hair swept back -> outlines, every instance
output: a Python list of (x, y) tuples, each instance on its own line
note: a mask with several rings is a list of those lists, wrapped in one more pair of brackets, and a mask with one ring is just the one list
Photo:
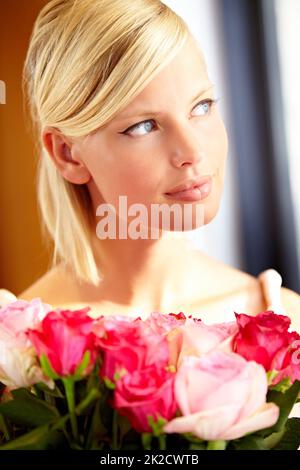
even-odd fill
[(53, 126), (66, 136), (75, 137), (87, 135), (108, 122), (140, 92), (162, 68), (170, 62), (179, 51), (188, 36), (187, 24), (172, 10), (159, 0), (50, 0), (39, 13), (34, 24), (23, 69), (23, 84), (24, 102), (29, 108), (36, 137), (38, 159), (37, 178), (37, 195), (43, 234), (53, 241), (52, 267), (60, 261), (70, 264), (78, 279), (97, 285), (102, 276), (95, 261), (91, 241), (91, 230), (93, 217), (90, 196), (86, 185), (76, 185), (63, 178), (41, 142), (41, 130), (46, 126)]

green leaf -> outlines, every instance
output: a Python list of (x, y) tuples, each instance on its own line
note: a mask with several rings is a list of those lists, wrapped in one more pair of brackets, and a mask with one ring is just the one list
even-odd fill
[(286, 424), (286, 429), (282, 437), (277, 445), (272, 448), (272, 450), (297, 450), (300, 445), (300, 418), (289, 418)]
[(287, 378), (282, 379), (278, 384), (270, 386), (270, 391), (273, 390), (278, 391), (282, 393), (284, 393), (291, 387), (292, 383), (290, 378), (289, 377), (285, 377)]
[(104, 382), (107, 388), (111, 390), (114, 390), (116, 386), (115, 385), (108, 377), (104, 377)]
[(164, 426), (167, 422), (167, 420), (163, 418), (159, 415), (155, 421), (153, 416), (149, 414), (148, 419), (148, 423), (152, 430), (154, 436), (158, 437), (162, 434), (164, 434), (163, 428)]
[(63, 416), (58, 416), (57, 419), (50, 423), (42, 425), (27, 433), (15, 439), (0, 447), (0, 450), (37, 450), (66, 448), (69, 449), (71, 444), (68, 440), (68, 435), (66, 431), (66, 424), (70, 419), (70, 415), (69, 413)]
[(268, 381), (268, 385), (269, 384), (271, 385), (274, 379), (275, 379), (279, 372), (276, 370), (270, 370), (272, 371), (267, 371), (266, 373)]
[(0, 430), (2, 434), (4, 439), (7, 441), (11, 439), (12, 431), (10, 424), (9, 424), (7, 419), (1, 414), (0, 415)]
[(40, 363), (43, 371), (45, 375), (54, 380), (56, 380), (60, 378), (60, 377), (53, 369), (46, 355), (43, 353), (40, 358)]
[(56, 431), (50, 431), (48, 424), (37, 428), (1, 446), (0, 445), (0, 450), (41, 450), (53, 448), (57, 448), (59, 446), (59, 442), (64, 440), (63, 434)]
[(299, 394), (300, 388), (300, 381), (296, 380), (293, 384), (287, 391), (283, 393), (278, 391), (273, 390), (269, 391), (267, 397), (267, 401), (275, 403), (280, 409), (280, 415), (277, 423), (273, 426), (264, 430), (260, 431), (259, 434), (265, 436), (275, 432), (279, 432), (285, 430), (285, 424), (290, 414)]
[(244, 436), (243, 438), (234, 440), (229, 442), (228, 450), (234, 449), (235, 450), (268, 450), (268, 449), (265, 445), (265, 443), (263, 437), (255, 435)]
[(124, 368), (122, 368), (118, 370), (114, 373), (113, 379), (115, 383), (116, 382), (122, 378), (127, 372), (128, 371)]
[(59, 414), (55, 407), (44, 401), (37, 398), (27, 390), (23, 388), (12, 391), (13, 399), (0, 404), (0, 412), (4, 417), (8, 418), (11, 423), (21, 426), (35, 427), (52, 421), (59, 416)]
[(89, 364), (90, 360), (90, 351), (86, 350), (84, 354), (81, 362), (77, 367), (74, 374), (74, 377), (80, 379), (82, 378), (82, 375), (86, 369)]
[(54, 389), (50, 389), (45, 383), (41, 382), (40, 382), (36, 384), (35, 383), (34, 388), (41, 392), (46, 393), (51, 396), (58, 398), (64, 398), (64, 396), (56, 384)]

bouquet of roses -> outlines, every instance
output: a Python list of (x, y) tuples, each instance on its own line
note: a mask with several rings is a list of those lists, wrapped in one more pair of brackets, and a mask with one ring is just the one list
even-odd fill
[(96, 320), (89, 316), (89, 307), (78, 310), (53, 309), (36, 297), (30, 302), (19, 300), (10, 303), (0, 310), (0, 449), (148, 449), (200, 450), (213, 449), (297, 449), (300, 443), (300, 419), (290, 417), (293, 406), (297, 402), (300, 388), (299, 334), (289, 331), (290, 319), (270, 311), (264, 312), (255, 317), (235, 313), (236, 321), (206, 326), (201, 320), (182, 314), (167, 314), (153, 313), (145, 320), (120, 316), (100, 316)]

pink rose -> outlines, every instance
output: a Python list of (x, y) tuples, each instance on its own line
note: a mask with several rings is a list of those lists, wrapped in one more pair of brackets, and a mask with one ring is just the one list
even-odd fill
[(51, 387), (55, 384), (44, 376), (37, 360), (36, 354), (26, 334), (27, 329), (31, 327), (35, 327), (45, 316), (51, 309), (51, 305), (43, 304), (39, 298), (35, 298), (29, 302), (22, 300), (18, 300), (8, 304), (0, 309), (0, 381), (6, 385), (11, 390), (21, 387), (27, 387), (38, 382), (44, 382)]
[(83, 373), (88, 373), (93, 366), (96, 358), (95, 349), (95, 337), (92, 331), (94, 320), (86, 314), (91, 307), (86, 307), (80, 310), (62, 310), (58, 309), (47, 314), (37, 329), (29, 329), (28, 336), (40, 357), (44, 353), (49, 361), (54, 371), (61, 376), (73, 375), (77, 367), (81, 362), (86, 351), (90, 352), (90, 361), (87, 368)]
[(113, 407), (117, 409), (120, 414), (128, 418), (133, 428), (138, 432), (151, 432), (152, 430), (148, 421), (150, 415), (155, 422), (160, 417), (169, 420), (174, 417), (177, 407), (174, 397), (174, 380), (175, 374), (167, 371), (155, 363), (143, 369), (135, 371), (127, 374), (117, 381), (114, 396)]
[(98, 322), (93, 331), (97, 336), (97, 344), (103, 355), (103, 363), (100, 374), (103, 377), (107, 377), (113, 382), (116, 378), (115, 374), (135, 371), (155, 363), (167, 365), (169, 357), (168, 344), (165, 337), (151, 332), (144, 328), (143, 321), (139, 320), (131, 321), (126, 318), (118, 317), (105, 317)]
[(41, 322), (48, 312), (53, 309), (50, 305), (42, 303), (39, 298), (35, 298), (30, 301), (18, 300), (8, 304), (4, 307), (0, 309), (0, 325), (1, 329), (16, 337), (16, 340), (22, 340), (28, 343), (28, 339), (24, 333), (28, 328), (31, 328)]
[(279, 409), (274, 403), (266, 403), (266, 396), (268, 387), (266, 374), (262, 366), (252, 361), (248, 362), (238, 354), (221, 351), (214, 351), (199, 358), (190, 356), (185, 357), (175, 377), (175, 398), (183, 416), (174, 419), (165, 425), (164, 430), (168, 433), (184, 433), (189, 432), (204, 440), (230, 440), (240, 438), (246, 434), (274, 425), (278, 419)]
[(300, 380), (300, 369), (299, 362), (293, 360), (293, 354), (299, 345), (300, 337), (298, 333), (288, 331), (291, 321), (289, 317), (276, 314), (272, 311), (267, 311), (253, 317), (245, 314), (235, 314), (237, 319), (238, 331), (234, 341), (234, 351), (241, 355), (248, 360), (253, 360), (263, 365), (266, 371), (276, 370), (280, 373), (275, 377), (273, 384), (278, 383), (283, 377), (289, 377), (292, 382), (296, 379)]
[[(228, 351), (232, 351), (232, 342), (234, 337), (238, 330), (237, 327), (236, 322), (223, 323), (221, 324), (207, 325), (201, 321), (196, 323), (187, 319), (187, 322), (177, 330), (177, 338), (176, 338), (172, 330), (168, 336), (169, 341), (173, 340), (172, 359), (177, 366), (178, 367), (185, 356), (189, 355), (196, 356), (201, 356), (216, 348)], [(177, 339), (177, 356), (176, 358), (174, 343)]]
[(186, 317), (184, 313), (180, 312), (179, 314), (169, 313), (168, 315), (157, 312), (152, 312), (150, 316), (144, 321), (144, 329), (148, 329), (149, 333), (153, 332), (159, 335), (165, 335), (167, 338), (169, 350), (169, 364), (176, 367), (182, 346), (183, 337), (182, 332), (182, 327), (190, 327), (192, 330), (195, 324), (201, 323), (201, 320), (197, 318), (193, 318), (192, 316)]
[(186, 320), (186, 317), (183, 312), (176, 314), (171, 313), (169, 314), (162, 314), (158, 312), (152, 312), (148, 318), (144, 322), (144, 329), (148, 328), (152, 332), (163, 335), (176, 328), (184, 324)]

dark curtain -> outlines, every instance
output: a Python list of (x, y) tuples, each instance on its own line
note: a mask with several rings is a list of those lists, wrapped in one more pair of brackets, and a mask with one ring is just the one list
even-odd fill
[(253, 275), (257, 276), (259, 272), (271, 267), (279, 271), (283, 278), (283, 285), (295, 291), (300, 292), (299, 264), (297, 254), (296, 233), (291, 191), (287, 150), (284, 129), (284, 121), (274, 5), (273, 0), (219, 0), (226, 53), (225, 61), (227, 68), (230, 90), (235, 145), (237, 150), (237, 166), (241, 204), (242, 237), (244, 245), (245, 269)]

